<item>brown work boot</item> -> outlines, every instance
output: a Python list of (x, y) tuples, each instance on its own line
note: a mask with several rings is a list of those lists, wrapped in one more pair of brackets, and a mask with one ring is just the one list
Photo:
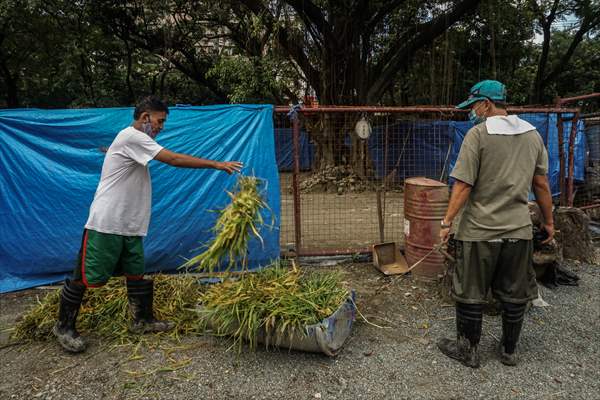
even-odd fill
[(464, 365), (473, 368), (480, 368), (480, 360), (477, 345), (473, 346), (470, 344), (469, 340), (464, 337), (458, 337), (457, 340), (453, 340), (444, 338), (439, 340), (436, 344), (442, 353), (449, 357), (459, 361)]
[(76, 321), (80, 307), (86, 288), (83, 284), (76, 283), (67, 279), (64, 284), (61, 294), (59, 309), (59, 318), (52, 330), (59, 343), (67, 352), (76, 353), (82, 352), (86, 349), (87, 344), (83, 337), (78, 332), (76, 328)]
[(129, 329), (132, 333), (140, 334), (149, 333), (164, 332), (173, 329), (175, 325), (173, 322), (160, 320), (155, 319), (153, 313), (153, 280), (127, 280), (128, 299), (132, 320)]

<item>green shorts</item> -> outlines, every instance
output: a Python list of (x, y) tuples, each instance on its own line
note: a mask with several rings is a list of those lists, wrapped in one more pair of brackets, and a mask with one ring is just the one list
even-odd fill
[(531, 240), (522, 240), (504, 239), (503, 241), (493, 242), (482, 241), (478, 242), (456, 241), (456, 255), (457, 261), (454, 273), (452, 289), (454, 299), (459, 302), (470, 304), (485, 304), (487, 293), (491, 288), (493, 296), (503, 302), (521, 304), (537, 298), (537, 285), (532, 262), (533, 244)]
[(102, 286), (114, 275), (124, 275), (131, 278), (138, 279), (144, 275), (144, 257), (142, 236), (124, 236), (113, 234), (108, 234), (86, 229), (84, 231), (77, 265), (74, 271), (74, 279), (82, 281), (88, 287)]

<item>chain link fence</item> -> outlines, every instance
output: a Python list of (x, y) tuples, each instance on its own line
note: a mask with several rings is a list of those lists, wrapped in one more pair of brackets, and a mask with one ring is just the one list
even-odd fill
[[(275, 115), (275, 140), (281, 187), (281, 251), (302, 255), (329, 255), (368, 252), (373, 244), (389, 241), (394, 241), (402, 245), (404, 241), (404, 218), (403, 187), (405, 178), (420, 176), (446, 182), (459, 150), (462, 139), (471, 126), (465, 112), (449, 107), (318, 107), (292, 111), (277, 107)], [(560, 179), (560, 190), (565, 191), (564, 202), (574, 198), (567, 194), (569, 186), (569, 135), (571, 126), (579, 124), (574, 117), (577, 110), (562, 108), (514, 108), (508, 110), (534, 121), (550, 151), (562, 148), (560, 165), (565, 173)], [(550, 144), (558, 141), (560, 134), (563, 140), (553, 148)]]

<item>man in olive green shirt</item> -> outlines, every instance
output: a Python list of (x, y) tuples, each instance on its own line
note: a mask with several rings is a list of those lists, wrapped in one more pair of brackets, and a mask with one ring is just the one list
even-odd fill
[(481, 337), (482, 310), (489, 289), (503, 305), (503, 332), (500, 349), (500, 361), (506, 365), (516, 365), (516, 347), (522, 326), (527, 302), (537, 297), (537, 288), (532, 263), (532, 223), (529, 215), (528, 196), (532, 187), (545, 219), (543, 228), (548, 234), (547, 243), (554, 235), (552, 201), (547, 178), (548, 158), (544, 144), (539, 134), (532, 125), (514, 115), (508, 115), (505, 108), (506, 92), (504, 85), (497, 81), (485, 80), (472, 87), (469, 99), (457, 106), (462, 109), (471, 107), (469, 118), (475, 125), (465, 136), (455, 167), (451, 174), (455, 181), (449, 206), (440, 231), (441, 240), (445, 243), (452, 228), (457, 244), (457, 265), (454, 273), (452, 290), (456, 303), (457, 340), (441, 339), (437, 345), (443, 353), (471, 367), (477, 368), (480, 364), (477, 348)]

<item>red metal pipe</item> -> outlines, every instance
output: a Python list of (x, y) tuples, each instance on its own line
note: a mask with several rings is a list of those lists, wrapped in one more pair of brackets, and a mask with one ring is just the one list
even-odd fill
[(585, 206), (579, 207), (579, 209), (584, 210), (592, 209), (600, 207), (600, 203), (596, 203), (596, 204), (587, 205)]
[(574, 151), (575, 141), (577, 134), (577, 128), (579, 113), (576, 113), (574, 118), (572, 119), (571, 124), (572, 124), (569, 139), (569, 158), (567, 184), (567, 205), (572, 208), (574, 200), (573, 195), (574, 171)]
[(590, 94), (584, 95), (571, 97), (567, 98), (558, 98), (557, 100), (557, 104), (560, 105), (566, 104), (571, 102), (593, 98), (600, 97), (600, 93), (592, 93)]
[[(413, 107), (393, 107), (371, 106), (321, 106), (317, 108), (305, 107), (301, 109), (301, 113), (330, 113), (353, 112), (371, 112), (392, 113), (396, 112), (403, 113), (437, 112), (458, 113), (464, 113), (469, 111), (467, 110), (460, 110), (453, 107), (437, 107), (433, 106)], [(289, 112), (289, 107), (276, 107), (274, 112)]]
[[(462, 110), (446, 106), (421, 106), (399, 107), (363, 106), (323, 106), (316, 108), (302, 108), (301, 113), (331, 113), (354, 112), (368, 112), (391, 113), (423, 113), (427, 112), (434, 113), (455, 113), (460, 114), (467, 113), (469, 110)], [(508, 107), (507, 111), (513, 113), (575, 113), (581, 111), (577, 108), (566, 108), (551, 106), (547, 107)], [(278, 106), (274, 108), (276, 113), (288, 113), (290, 107)]]
[(507, 107), (507, 111), (510, 113), (576, 113), (581, 110), (578, 108), (551, 107)]
[(565, 169), (564, 148), (564, 137), (563, 128), (564, 130), (562, 115), (561, 113), (558, 113), (557, 118), (558, 141), (559, 163), (559, 179), (560, 201), (560, 206), (566, 206), (565, 195), (565, 184), (564, 173)]
[(293, 172), (293, 196), (294, 218), (295, 248), (296, 253), (300, 254), (302, 246), (301, 241), (302, 237), (301, 232), (301, 210), (299, 184), (300, 164), (299, 136), (300, 138), (300, 124), (299, 117), (295, 116), (293, 119), (293, 155), (294, 159)]

